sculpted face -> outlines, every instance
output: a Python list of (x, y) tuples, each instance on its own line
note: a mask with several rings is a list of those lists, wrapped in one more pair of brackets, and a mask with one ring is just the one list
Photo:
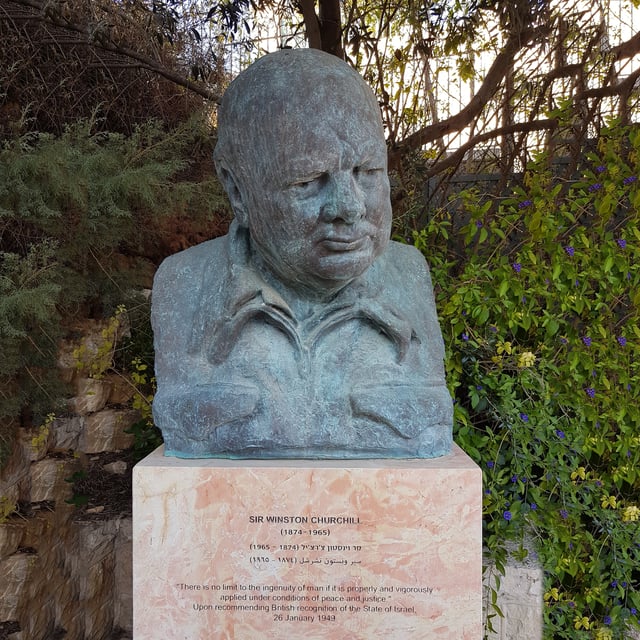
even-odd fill
[[(372, 96), (362, 92), (363, 81), (349, 69), (346, 81), (336, 83), (328, 79), (327, 86), (320, 90), (309, 85), (305, 76), (302, 88), (292, 77), (290, 91), (281, 105), (273, 102), (257, 120), (252, 139), (252, 152), (243, 153), (244, 179), (238, 180), (236, 193), (240, 206), (235, 207), (240, 222), (249, 228), (252, 246), (274, 274), (286, 284), (302, 291), (323, 294), (335, 292), (362, 274), (382, 252), (388, 243), (391, 224), (391, 210), (387, 172), (387, 153), (377, 104)], [(337, 60), (329, 64), (347, 65)]]
[(386, 159), (386, 145), (366, 119), (351, 118), (348, 130), (341, 130), (339, 122), (346, 123), (351, 115), (340, 110), (316, 114), (322, 127), (312, 132), (299, 128), (279, 127), (280, 137), (271, 136), (273, 148), (286, 139), (287, 155), (282, 162), (275, 164), (267, 159), (260, 161), (254, 174), (256, 179), (249, 198), (248, 225), (254, 246), (273, 271), (288, 284), (322, 291), (340, 288), (363, 273), (387, 245), (390, 232), (391, 214)]

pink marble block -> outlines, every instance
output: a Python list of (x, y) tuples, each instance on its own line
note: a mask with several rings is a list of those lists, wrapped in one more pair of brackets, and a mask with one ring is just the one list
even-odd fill
[(418, 639), (478, 640), (482, 637), (481, 604), (482, 539), (481, 534), (482, 471), (456, 446), (452, 455), (431, 460), (291, 461), (188, 460), (164, 457), (160, 448), (134, 468), (134, 640), (329, 640)]

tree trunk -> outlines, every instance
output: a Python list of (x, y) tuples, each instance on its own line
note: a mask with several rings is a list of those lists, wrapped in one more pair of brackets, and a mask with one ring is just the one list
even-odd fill
[(307, 39), (310, 48), (318, 49), (322, 49), (322, 43), (319, 19), (315, 10), (315, 0), (301, 0), (300, 5), (303, 17)]
[(300, 0), (300, 7), (303, 17), (309, 47), (319, 49), (344, 59), (344, 53), (342, 45), (342, 25), (340, 7), (340, 0), (319, 0), (319, 16), (316, 12), (316, 0)]
[(319, 0), (319, 18), (322, 46), (323, 50), (344, 60), (344, 51), (342, 45), (342, 27), (340, 5), (340, 0)]

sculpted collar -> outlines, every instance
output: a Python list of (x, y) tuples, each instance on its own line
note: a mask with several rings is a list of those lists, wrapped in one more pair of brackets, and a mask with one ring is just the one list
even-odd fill
[[(196, 354), (204, 347), (207, 358), (212, 364), (222, 364), (230, 353), (244, 327), (251, 319), (262, 316), (268, 322), (282, 331), (288, 338), (301, 360), (305, 360), (304, 354), (311, 354), (317, 341), (324, 335), (343, 323), (355, 319), (366, 321), (389, 338), (396, 348), (398, 363), (404, 359), (414, 332), (408, 320), (384, 302), (380, 263), (385, 261), (385, 253), (361, 276), (341, 290), (333, 299), (310, 317), (302, 321), (298, 320), (284, 298), (262, 276), (252, 262), (248, 231), (233, 221), (225, 240), (226, 255), (210, 260), (203, 275), (203, 295), (196, 315), (188, 352)], [(219, 295), (211, 295), (215, 291), (222, 292), (222, 305)]]

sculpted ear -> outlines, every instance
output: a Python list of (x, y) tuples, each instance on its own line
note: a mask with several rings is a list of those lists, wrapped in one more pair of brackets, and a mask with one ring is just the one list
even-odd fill
[(228, 169), (220, 163), (216, 163), (217, 174), (227, 194), (235, 216), (241, 226), (248, 227), (248, 215), (245, 200), (236, 179)]

